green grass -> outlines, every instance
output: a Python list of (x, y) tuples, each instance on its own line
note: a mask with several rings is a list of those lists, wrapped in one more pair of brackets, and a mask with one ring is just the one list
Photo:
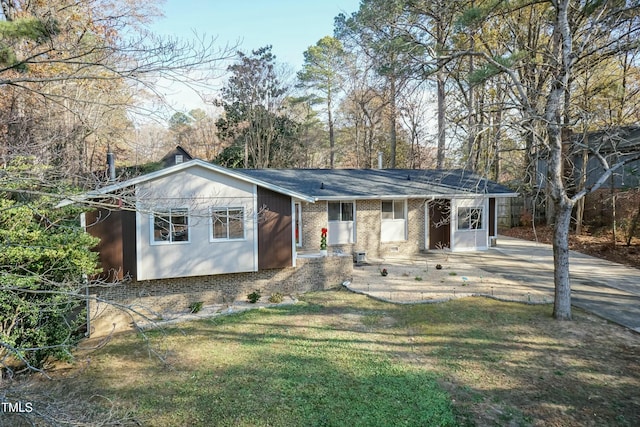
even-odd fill
[[(147, 334), (152, 342), (161, 342), (167, 349), (171, 370), (147, 358), (140, 367), (140, 342), (130, 336), (110, 346), (109, 352), (127, 360), (121, 361), (137, 373), (135, 382), (115, 383), (104, 379), (106, 365), (91, 374), (97, 382), (110, 385), (112, 396), (130, 403), (130, 409), (144, 425), (159, 426), (189, 425), (246, 426), (366, 426), (427, 425), (456, 426), (450, 397), (438, 384), (436, 376), (419, 368), (396, 362), (390, 355), (375, 351), (365, 335), (347, 330), (340, 331), (326, 324), (327, 308), (311, 303), (254, 311), (186, 324), (181, 327)], [(368, 310), (362, 316), (363, 324), (374, 326), (381, 324), (381, 314)]]
[[(273, 307), (177, 325), (146, 334), (151, 346), (133, 333), (119, 335), (105, 347), (91, 354), (90, 368), (67, 380), (46, 384), (46, 395), (54, 394), (53, 387), (60, 387), (59, 395), (86, 396), (94, 410), (101, 404), (106, 416), (147, 426), (406, 426), (501, 425), (635, 425), (640, 408), (636, 397), (640, 382), (640, 338), (576, 309), (573, 322), (557, 322), (551, 318), (552, 307), (507, 303), (481, 298), (469, 298), (441, 304), (399, 305), (387, 304), (342, 290), (305, 294), (298, 305)], [(162, 356), (166, 364), (149, 352), (150, 348)]]

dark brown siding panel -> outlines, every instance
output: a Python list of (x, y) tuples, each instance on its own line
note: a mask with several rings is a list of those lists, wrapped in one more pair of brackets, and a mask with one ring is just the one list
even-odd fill
[(123, 263), (123, 272), (125, 276), (129, 275), (131, 278), (136, 279), (136, 273), (137, 260), (136, 255), (136, 213), (133, 211), (122, 211), (122, 237), (123, 245), (122, 249)]
[(494, 198), (489, 198), (489, 236), (492, 237), (496, 236), (496, 231), (495, 227), (496, 221), (496, 199)]
[(122, 212), (118, 211), (110, 211), (106, 209), (99, 209), (85, 214), (87, 232), (93, 236), (98, 237), (100, 241), (95, 249), (100, 255), (99, 260), (103, 272), (98, 276), (102, 279), (110, 281), (118, 280), (123, 278), (123, 255), (122, 226)]
[(259, 214), (258, 227), (258, 266), (260, 270), (267, 269), (288, 267), (292, 266), (292, 218), (291, 198), (287, 196), (259, 187), (258, 188), (258, 205), (261, 210)]

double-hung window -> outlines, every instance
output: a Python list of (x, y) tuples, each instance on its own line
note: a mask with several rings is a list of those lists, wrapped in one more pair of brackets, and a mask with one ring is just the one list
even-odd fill
[(329, 201), (327, 206), (328, 212), (328, 244), (331, 245), (349, 244), (355, 242), (355, 226), (354, 213), (355, 203), (352, 201)]
[(458, 207), (457, 224), (457, 230), (478, 230), (483, 229), (483, 218), (482, 220), (483, 212), (483, 207)]
[(382, 220), (405, 220), (405, 204), (404, 200), (383, 200), (382, 203)]
[(163, 208), (152, 214), (152, 228), (153, 226), (152, 243), (156, 244), (161, 243), (189, 242), (189, 212), (187, 208)]
[(240, 240), (245, 238), (244, 215), (244, 208), (240, 207), (215, 207), (210, 210), (211, 213), (210, 218), (210, 241), (231, 240)]
[(406, 204), (404, 200), (383, 200), (381, 203), (381, 241), (386, 242), (403, 241), (407, 239), (407, 232), (405, 206)]
[(353, 202), (328, 202), (328, 221), (338, 221), (349, 222), (353, 221)]

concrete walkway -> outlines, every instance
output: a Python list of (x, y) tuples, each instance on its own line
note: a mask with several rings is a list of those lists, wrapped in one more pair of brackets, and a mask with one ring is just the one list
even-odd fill
[[(554, 303), (553, 255), (551, 245), (500, 236), (495, 247), (483, 252), (453, 253), (434, 251), (412, 257), (402, 257), (371, 261), (368, 265), (354, 268), (354, 276), (347, 286), (352, 291), (365, 294), (377, 299), (398, 303), (420, 303), (439, 302), (467, 296), (485, 296), (507, 301), (531, 303)], [(627, 328), (640, 332), (640, 270), (572, 251), (570, 255), (570, 273), (572, 292), (572, 304)], [(389, 268), (389, 277), (380, 277), (381, 268)], [(438, 271), (433, 268), (438, 263), (443, 263), (443, 269)]]
[[(572, 304), (606, 319), (640, 333), (640, 270), (598, 258), (570, 251), (570, 274), (572, 290)], [(521, 280), (533, 288), (553, 290), (553, 255), (551, 245), (500, 236), (497, 247), (490, 249), (486, 256), (469, 256), (467, 262), (480, 262), (483, 270), (514, 280)]]

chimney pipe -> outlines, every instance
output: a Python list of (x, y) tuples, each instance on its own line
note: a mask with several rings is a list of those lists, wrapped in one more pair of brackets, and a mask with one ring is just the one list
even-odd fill
[(378, 169), (383, 169), (383, 152), (378, 152)]
[(107, 163), (108, 181), (112, 182), (116, 180), (115, 161), (115, 156), (113, 152), (112, 152), (110, 148), (108, 148), (107, 157)]

